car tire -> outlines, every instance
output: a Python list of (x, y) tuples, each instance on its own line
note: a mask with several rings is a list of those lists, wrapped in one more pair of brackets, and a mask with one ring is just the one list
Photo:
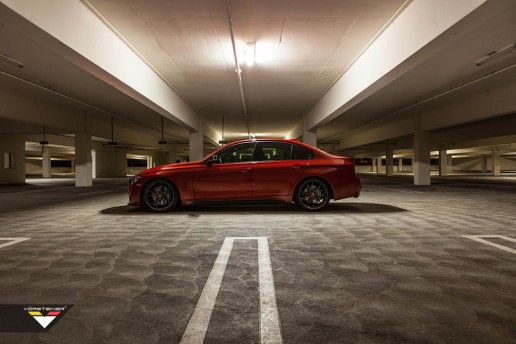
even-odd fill
[(325, 208), (329, 203), (331, 196), (329, 187), (326, 182), (320, 179), (315, 178), (311, 178), (302, 181), (297, 187), (295, 193), (294, 197), (294, 201), (297, 207), (304, 211), (319, 211)]
[(173, 210), (177, 207), (179, 199), (179, 193), (175, 185), (168, 181), (163, 179), (155, 179), (146, 184), (142, 190), (141, 203), (147, 209), (154, 212), (165, 212)]

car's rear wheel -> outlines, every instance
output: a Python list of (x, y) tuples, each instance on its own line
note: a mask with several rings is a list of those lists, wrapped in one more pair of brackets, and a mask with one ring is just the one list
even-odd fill
[(330, 192), (329, 188), (325, 182), (319, 179), (313, 178), (302, 181), (296, 189), (294, 200), (296, 204), (301, 210), (308, 211), (317, 211), (321, 210), (327, 206), (330, 200)]
[(161, 179), (157, 179), (148, 183), (142, 191), (142, 202), (144, 207), (154, 212), (164, 212), (172, 210), (177, 206), (179, 198), (179, 193), (176, 188), (173, 184), (166, 180)]

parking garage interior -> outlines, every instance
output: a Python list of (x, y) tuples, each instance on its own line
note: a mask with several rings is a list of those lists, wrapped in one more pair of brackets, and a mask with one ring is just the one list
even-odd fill
[[(512, 0), (355, 0), (351, 1), (269, 0), (48, 0), (0, 0), (0, 343), (516, 343), (516, 329), (516, 73), (516, 3)], [(331, 202), (323, 212), (301, 212), (290, 204), (248, 204), (194, 205), (158, 215), (126, 204), (128, 179), (146, 169), (165, 164), (197, 161), (231, 141), (281, 137), (301, 141), (334, 155), (352, 157), (363, 186), (360, 197)], [(55, 306), (55, 315), (35, 308)]]

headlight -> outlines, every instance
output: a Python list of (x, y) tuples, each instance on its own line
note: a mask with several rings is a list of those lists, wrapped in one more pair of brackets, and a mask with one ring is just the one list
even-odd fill
[(131, 184), (134, 184), (143, 178), (142, 176), (135, 176), (131, 178), (130, 177), (129, 184), (133, 185)]

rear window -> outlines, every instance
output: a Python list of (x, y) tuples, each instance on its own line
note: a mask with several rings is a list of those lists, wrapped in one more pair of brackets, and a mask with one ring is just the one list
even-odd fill
[(264, 142), (261, 144), (263, 155), (260, 160), (268, 161), (273, 160), (290, 160), (291, 152), (291, 146), (289, 143), (279, 142)]
[(294, 144), (293, 143), (292, 152), (292, 160), (310, 160), (312, 157), (312, 151), (304, 147)]

